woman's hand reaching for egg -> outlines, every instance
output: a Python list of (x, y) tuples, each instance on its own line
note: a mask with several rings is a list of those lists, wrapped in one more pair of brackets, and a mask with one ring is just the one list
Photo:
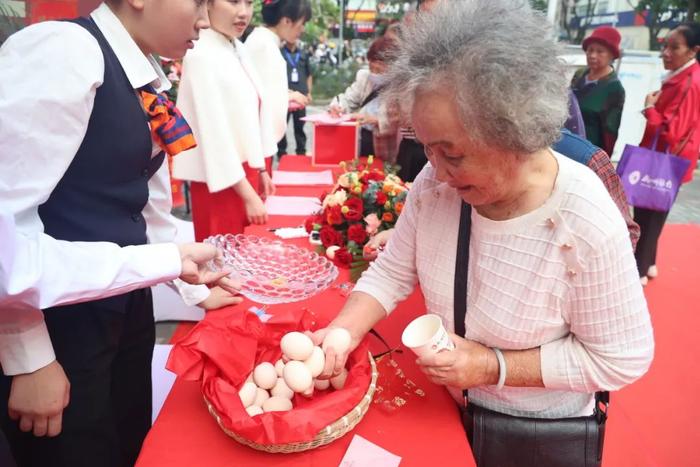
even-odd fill
[(340, 374), (345, 367), (346, 362), (349, 355), (359, 344), (363, 336), (353, 336), (351, 332), (344, 328), (331, 325), (329, 327), (318, 330), (312, 333), (307, 333), (312, 340), (314, 345), (321, 346), (325, 354), (325, 362), (324, 369), (318, 377), (318, 379), (327, 379)]

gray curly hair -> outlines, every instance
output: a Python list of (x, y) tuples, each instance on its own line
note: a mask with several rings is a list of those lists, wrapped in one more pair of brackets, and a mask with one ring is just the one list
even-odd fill
[(563, 62), (557, 57), (561, 50), (554, 40), (550, 26), (543, 15), (534, 11), (526, 0), (444, 0), (430, 12), (418, 13), (413, 22), (405, 27), (397, 53), (388, 73), (388, 84), (384, 97), (400, 103), (404, 114), (410, 113), (416, 93), (439, 89), (453, 89), (459, 106), (462, 120), (473, 142), (522, 154), (529, 154), (549, 146), (558, 139), (559, 132), (568, 114), (568, 83)]

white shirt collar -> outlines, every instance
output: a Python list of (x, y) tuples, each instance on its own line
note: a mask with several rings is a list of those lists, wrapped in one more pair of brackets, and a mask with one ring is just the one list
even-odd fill
[(662, 82), (666, 83), (665, 82), (671, 79), (684, 71), (689, 68), (697, 61), (695, 57), (694, 57), (685, 64), (676, 70), (672, 72), (671, 72), (664, 78), (663, 78)]
[(171, 89), (171, 84), (152, 55), (145, 56), (119, 19), (106, 4), (104, 2), (90, 14), (92, 18), (113, 50), (133, 88), (137, 89), (150, 83), (159, 93)]

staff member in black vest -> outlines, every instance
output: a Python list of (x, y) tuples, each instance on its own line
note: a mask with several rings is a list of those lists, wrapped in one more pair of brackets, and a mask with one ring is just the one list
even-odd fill
[[(308, 53), (298, 46), (297, 42), (284, 43), (286, 44), (280, 49), (285, 61), (287, 69), (288, 87), (290, 91), (296, 91), (307, 97), (311, 103), (312, 96), (313, 78)], [(287, 123), (291, 115), (293, 121), (294, 133), (296, 144), (295, 154), (306, 154), (306, 135), (304, 131), (305, 122), (301, 119), (306, 116), (306, 108), (299, 105), (291, 100), (287, 117)], [(287, 140), (286, 133), (278, 143), (278, 157), (287, 153)]]
[[(107, 242), (126, 247), (171, 240), (169, 176), (164, 151), (172, 155), (194, 144), (188, 127), (175, 108), (156, 93), (169, 88), (169, 83), (150, 53), (181, 58), (197, 37), (200, 29), (209, 27), (204, 0), (173, 0), (166, 3), (155, 1), (111, 0), (97, 8), (89, 17), (69, 22), (47, 22), (28, 27), (8, 39), (0, 51), (0, 69), (4, 70), (0, 88), (0, 138), (5, 145), (1, 155), (0, 194), (3, 212), (14, 217), (19, 231), (27, 236), (44, 234), (64, 242)], [(0, 378), (0, 398), (9, 403), (0, 405), (0, 421), (19, 466), (104, 466), (133, 465), (151, 421), (151, 359), (154, 341), (153, 311), (150, 289), (132, 290), (131, 284), (144, 279), (133, 272), (123, 284), (117, 275), (112, 285), (127, 293), (85, 303), (45, 309), (42, 317), (14, 334), (0, 333), (0, 355), (5, 376)], [(149, 265), (162, 268), (156, 280), (168, 280), (180, 274), (180, 255), (172, 245), (150, 245), (154, 257), (113, 255), (101, 257), (102, 266), (87, 265), (74, 279), (76, 283), (114, 268), (121, 272)], [(87, 299), (88, 294), (76, 293), (73, 302)]]

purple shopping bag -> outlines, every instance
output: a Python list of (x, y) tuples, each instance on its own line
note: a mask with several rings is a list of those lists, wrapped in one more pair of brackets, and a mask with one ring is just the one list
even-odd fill
[(630, 145), (626, 145), (617, 167), (617, 172), (622, 181), (629, 205), (659, 211), (669, 211), (675, 200), (683, 177), (691, 161), (670, 154), (656, 151), (647, 148)]

